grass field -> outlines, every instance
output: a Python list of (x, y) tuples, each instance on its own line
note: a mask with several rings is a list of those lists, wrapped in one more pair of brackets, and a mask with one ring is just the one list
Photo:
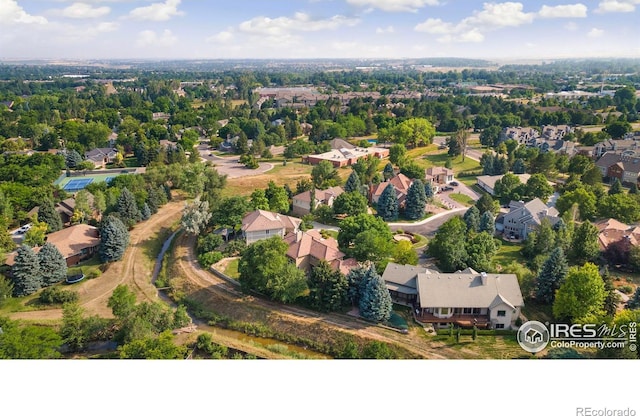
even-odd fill
[(503, 266), (507, 265), (514, 261), (520, 263), (526, 261), (520, 253), (522, 247), (521, 245), (501, 240), (501, 247), (497, 254), (494, 256), (493, 261)]
[(239, 276), (238, 267), (239, 263), (239, 259), (234, 259), (229, 262), (226, 267), (223, 273), (232, 278), (237, 279)]
[(448, 195), (451, 199), (466, 206), (470, 206), (474, 204), (474, 200), (471, 197), (467, 196), (469, 195), (452, 193)]
[[(256, 189), (263, 189), (267, 188), (270, 181), (274, 181), (276, 185), (280, 186), (289, 185), (294, 192), (297, 181), (304, 178), (309, 180), (312, 166), (298, 162), (289, 161), (285, 167), (282, 163), (274, 162), (274, 168), (266, 173), (259, 175), (228, 179), (227, 185), (222, 192), (222, 197), (241, 196), (248, 196)], [(341, 172), (342, 168), (337, 171)]]

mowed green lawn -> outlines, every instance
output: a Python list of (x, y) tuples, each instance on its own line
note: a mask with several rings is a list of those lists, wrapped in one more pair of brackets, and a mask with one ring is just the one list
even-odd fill
[(494, 263), (500, 264), (501, 266), (505, 266), (509, 264), (514, 261), (522, 264), (525, 260), (520, 251), (523, 245), (509, 242), (501, 240), (501, 246), (499, 251), (493, 258)]

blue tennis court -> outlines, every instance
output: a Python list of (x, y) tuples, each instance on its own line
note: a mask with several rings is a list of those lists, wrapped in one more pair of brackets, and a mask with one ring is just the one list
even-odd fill
[(108, 184), (115, 178), (112, 176), (105, 178), (104, 181), (105, 182)]
[(72, 179), (62, 188), (66, 191), (73, 192), (78, 191), (83, 189), (93, 181), (93, 178), (84, 178), (82, 179)]

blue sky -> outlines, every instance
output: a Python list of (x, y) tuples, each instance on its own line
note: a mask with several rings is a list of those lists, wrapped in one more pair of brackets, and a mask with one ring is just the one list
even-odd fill
[(640, 0), (599, 0), (576, 2), (554, 0), (498, 2), (463, 0), (247, 0), (222, 1), (212, 0), (0, 0), (0, 59), (95, 59), (116, 58), (137, 59), (312, 58), (391, 58), (458, 57), (493, 59), (528, 59), (582, 57), (640, 57)]

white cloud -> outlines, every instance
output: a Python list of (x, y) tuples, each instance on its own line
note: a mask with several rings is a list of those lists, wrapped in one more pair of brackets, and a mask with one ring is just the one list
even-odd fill
[(228, 42), (233, 39), (234, 36), (232, 32), (228, 31), (222, 31), (215, 35), (211, 36), (206, 39), (207, 42), (212, 43), (224, 43)]
[(597, 38), (601, 37), (604, 33), (604, 30), (596, 28), (592, 28), (587, 34), (588, 37), (591, 38)]
[(18, 24), (22, 23), (27, 24), (44, 24), (48, 23), (47, 19), (42, 16), (29, 15), (17, 2), (16, 0), (0, 0), (0, 23), (5, 24)]
[(177, 10), (182, 0), (167, 0), (163, 3), (154, 3), (148, 6), (141, 7), (134, 9), (129, 13), (129, 17), (136, 20), (166, 21), (171, 19), (172, 17), (184, 15), (184, 12)]
[(388, 34), (396, 32), (393, 26), (388, 26), (385, 28), (380, 27), (376, 28), (376, 34)]
[(254, 35), (267, 36), (281, 39), (290, 38), (293, 32), (308, 32), (337, 29), (344, 26), (353, 26), (359, 23), (359, 19), (336, 15), (327, 19), (321, 19), (315, 20), (305, 13), (296, 13), (293, 18), (285, 17), (272, 18), (261, 16), (252, 19), (241, 23), (238, 28), (242, 32)]
[(435, 6), (439, 4), (439, 0), (347, 0), (347, 3), (355, 6), (372, 8), (390, 12), (416, 12), (420, 9), (428, 5), (431, 6)]
[(543, 5), (539, 12), (538, 11), (538, 16), (542, 18), (582, 18), (587, 17), (587, 6), (578, 2), (577, 4), (565, 5), (551, 6)]
[(609, 13), (622, 12), (626, 13), (635, 11), (635, 6), (640, 4), (640, 0), (604, 0), (599, 3), (598, 7), (594, 12), (601, 13)]
[(564, 26), (565, 29), (569, 31), (574, 31), (578, 30), (578, 25), (574, 22), (567, 22)]
[(522, 3), (506, 2), (504, 3), (484, 3), (482, 11), (474, 11), (472, 15), (455, 24), (449, 22), (445, 22), (440, 19), (428, 19), (424, 22), (419, 24), (414, 27), (415, 31), (433, 34), (444, 35), (437, 39), (441, 42), (482, 42), (485, 37), (485, 33), (505, 27), (515, 27), (531, 23), (535, 18), (535, 13), (524, 13)]
[(166, 29), (162, 33), (161, 35), (156, 34), (153, 30), (145, 30), (139, 33), (136, 43), (138, 47), (156, 46), (165, 47), (174, 46), (177, 42), (177, 37), (173, 35), (171, 31)]
[(95, 18), (101, 17), (106, 15), (110, 13), (110, 8), (105, 6), (101, 7), (93, 7), (89, 4), (85, 3), (74, 3), (61, 11), (61, 15), (65, 17), (78, 19)]

